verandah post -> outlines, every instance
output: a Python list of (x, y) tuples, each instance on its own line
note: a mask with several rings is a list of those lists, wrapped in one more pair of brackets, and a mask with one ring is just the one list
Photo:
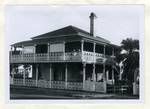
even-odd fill
[(63, 47), (63, 56), (64, 54), (63, 58), (65, 61), (65, 42), (63, 42), (64, 46)]
[(93, 48), (93, 53), (94, 51), (93, 57), (94, 55), (93, 60), (93, 91), (95, 91), (95, 86), (96, 78), (95, 69), (96, 57), (95, 51), (96, 45), (96, 43), (94, 41)]
[(86, 63), (83, 63), (83, 91), (85, 89), (85, 85), (86, 75)]
[(94, 64), (96, 61), (96, 54), (95, 53), (96, 43), (94, 43), (93, 48), (94, 55), (93, 60), (94, 58)]
[(83, 54), (84, 48), (84, 40), (81, 40), (81, 54), (82, 58), (81, 56), (82, 62), (84, 59), (84, 52)]
[(50, 80), (49, 78), (50, 84), (50, 89), (51, 87), (51, 83), (52, 85), (51, 81), (52, 77), (51, 79), (52, 71), (52, 64), (50, 62)]
[(114, 66), (112, 64), (112, 83), (114, 86)]
[(112, 47), (112, 56), (114, 56), (114, 47)]
[[(112, 83), (114, 86), (114, 67), (115, 67), (113, 63), (112, 68)], [(112, 47), (112, 56), (114, 60), (114, 47)]]
[(24, 46), (22, 44), (22, 52), (21, 53), (22, 57), (22, 61), (25, 61), (23, 60), (24, 58), (24, 53), (23, 49), (24, 51)]
[(105, 44), (103, 50), (104, 52), (104, 54), (103, 52), (104, 56), (103, 69), (103, 78), (104, 88), (104, 92), (106, 92), (106, 77), (107, 79), (105, 72), (105, 68), (106, 56), (105, 57), (106, 53), (105, 52), (106, 46)]
[(67, 86), (68, 76), (67, 72), (68, 74), (68, 67), (67, 69), (68, 66), (66, 62), (65, 67), (65, 87), (67, 90)]
[(36, 64), (36, 86), (38, 86), (38, 66), (40, 65)]
[(50, 43), (48, 43), (47, 46), (48, 46), (47, 51), (47, 59), (49, 62), (49, 58), (50, 48)]
[(26, 70), (25, 68), (23, 75), (23, 85), (25, 85), (25, 78)]
[(95, 84), (96, 80), (95, 67), (95, 62), (93, 65), (93, 91), (95, 91)]
[(35, 63), (36, 55), (36, 44), (34, 44), (34, 61)]
[(14, 84), (14, 76), (15, 70), (14, 65), (12, 65), (12, 69), (11, 76), (12, 74), (11, 83)]

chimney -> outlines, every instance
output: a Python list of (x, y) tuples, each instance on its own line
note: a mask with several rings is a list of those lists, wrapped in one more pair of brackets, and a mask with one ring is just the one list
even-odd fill
[(89, 17), (90, 19), (90, 35), (93, 36), (94, 36), (94, 18), (96, 18), (96, 16), (92, 11)]

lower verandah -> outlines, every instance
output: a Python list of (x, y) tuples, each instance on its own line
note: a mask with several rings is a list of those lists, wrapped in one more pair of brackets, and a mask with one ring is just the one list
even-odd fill
[[(101, 64), (96, 64), (70, 63), (39, 63), (37, 64), (12, 64), (10, 68), (11, 74), (11, 79), (10, 83), (13, 85), (33, 86), (35, 87), (52, 88), (63, 89), (80, 90), (93, 91), (102, 92), (106, 92), (106, 81), (109, 80), (113, 80), (113, 78), (111, 66), (107, 66), (106, 65), (105, 70), (110, 72), (106, 73), (102, 73), (104, 72), (104, 66)], [(19, 66), (22, 66), (22, 68), (20, 67), (19, 69)]]

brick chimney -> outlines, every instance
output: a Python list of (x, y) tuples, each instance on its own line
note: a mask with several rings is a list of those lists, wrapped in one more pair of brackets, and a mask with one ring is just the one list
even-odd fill
[(89, 17), (90, 19), (90, 35), (93, 36), (94, 36), (94, 18), (96, 18), (96, 16), (92, 11)]

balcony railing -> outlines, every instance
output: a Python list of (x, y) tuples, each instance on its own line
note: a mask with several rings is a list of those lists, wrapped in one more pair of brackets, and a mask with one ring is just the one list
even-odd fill
[(37, 54), (33, 53), (23, 54), (12, 54), (10, 51), (10, 63), (25, 63), (30, 62), (34, 63), (39, 62), (90, 62), (88, 63), (98, 62), (103, 63), (105, 60), (105, 58), (103, 54), (90, 52), (82, 51), (84, 52), (69, 52), (65, 53), (61, 52), (43, 53)]
[(75, 61), (79, 62), (82, 61), (82, 53), (80, 52), (67, 52), (69, 53), (65, 53), (65, 59), (63, 60), (70, 61)]

